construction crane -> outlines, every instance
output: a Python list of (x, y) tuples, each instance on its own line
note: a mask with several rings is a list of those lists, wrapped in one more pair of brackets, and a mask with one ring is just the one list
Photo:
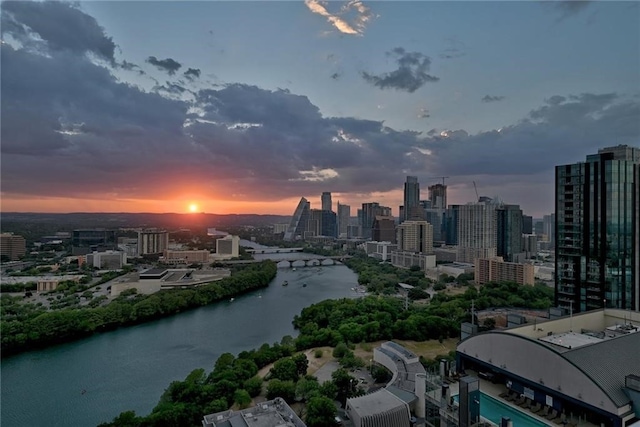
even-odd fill
[(479, 196), (476, 185), (475, 181), (473, 181), (474, 188), (477, 198), (478, 202), (480, 198), (479, 197)]
[(442, 179), (442, 184), (444, 187), (445, 183), (445, 179), (450, 178), (449, 176), (439, 176), (435, 177), (429, 177), (425, 179)]

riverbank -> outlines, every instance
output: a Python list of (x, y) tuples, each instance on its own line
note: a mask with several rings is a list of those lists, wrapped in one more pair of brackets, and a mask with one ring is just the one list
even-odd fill
[(40, 349), (67, 342), (83, 339), (98, 333), (135, 325), (174, 315), (178, 313), (207, 305), (265, 287), (276, 277), (277, 265), (269, 260), (260, 263), (249, 265), (229, 277), (213, 283), (190, 289), (178, 289), (162, 291), (151, 295), (143, 295), (126, 292), (104, 307), (74, 309), (45, 312), (35, 311), (31, 312), (25, 311), (23, 306), (3, 304), (0, 325), (2, 358), (18, 354), (25, 351)]

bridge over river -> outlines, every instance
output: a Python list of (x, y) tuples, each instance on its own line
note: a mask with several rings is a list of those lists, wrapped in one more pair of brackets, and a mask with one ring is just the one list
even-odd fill
[[(341, 256), (317, 257), (302, 257), (293, 259), (289, 258), (284, 258), (272, 257), (266, 258), (279, 264), (278, 267), (287, 267), (291, 268), (296, 267), (329, 266), (338, 265), (342, 265), (346, 259), (353, 258), (349, 255), (339, 255)], [(257, 263), (264, 260), (236, 260), (234, 261), (225, 261), (224, 264), (242, 264)], [(285, 262), (289, 265), (280, 265)]]

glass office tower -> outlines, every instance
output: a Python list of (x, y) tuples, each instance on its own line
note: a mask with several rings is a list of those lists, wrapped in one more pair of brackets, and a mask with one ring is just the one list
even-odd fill
[(600, 149), (597, 154), (587, 156), (586, 162), (557, 166), (555, 182), (556, 189), (555, 228), (556, 268), (556, 304), (576, 312), (607, 307), (635, 310), (639, 310), (640, 268), (640, 239), (639, 234), (640, 200), (640, 149), (625, 146)]

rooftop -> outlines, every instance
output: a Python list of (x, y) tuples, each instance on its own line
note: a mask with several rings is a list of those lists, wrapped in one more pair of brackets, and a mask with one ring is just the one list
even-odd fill
[(405, 404), (402, 400), (388, 390), (384, 388), (364, 396), (348, 399), (348, 404), (353, 410), (359, 414), (367, 415), (369, 414), (380, 413), (394, 409)]
[(229, 410), (213, 414), (205, 415), (203, 421), (203, 426), (208, 427), (307, 427), (287, 404), (284, 400), (277, 398), (271, 401), (263, 402), (256, 406), (239, 411)]

